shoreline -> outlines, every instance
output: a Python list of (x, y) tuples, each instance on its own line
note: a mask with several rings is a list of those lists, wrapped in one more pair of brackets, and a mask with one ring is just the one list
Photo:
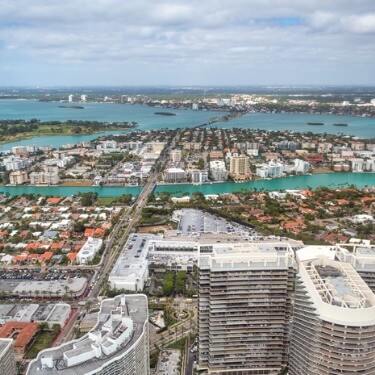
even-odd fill
[(136, 127), (126, 128), (107, 127), (103, 129), (90, 132), (72, 133), (64, 132), (56, 134), (57, 133), (42, 133), (30, 134), (26, 134), (23, 136), (17, 137), (13, 139), (4, 141), (0, 141), (0, 146), (4, 146), (10, 143), (19, 142), (17, 141), (22, 141), (34, 138), (54, 137), (65, 136), (86, 136), (98, 134), (108, 131), (114, 131), (118, 130), (121, 133), (125, 131), (130, 131)]
[[(301, 175), (293, 175), (270, 179), (247, 180), (242, 183), (237, 183), (233, 181), (213, 181), (209, 183), (197, 184), (183, 182), (181, 183), (157, 183), (155, 189), (166, 187), (181, 186), (185, 186), (189, 188), (196, 187), (199, 189), (201, 187), (216, 185), (217, 186), (231, 184), (229, 185), (242, 186), (251, 183), (270, 183), (276, 181), (280, 181), (313, 176), (314, 177), (334, 175), (375, 175), (375, 172), (338, 172), (333, 171), (329, 172), (323, 172)], [(57, 185), (0, 185), (0, 194), (2, 187), (13, 188), (40, 188), (44, 189), (51, 188), (71, 188), (78, 187), (89, 188), (94, 190), (99, 189), (113, 189), (117, 190), (124, 189), (142, 189), (144, 185), (136, 185), (138, 186), (131, 185), (127, 186), (111, 185), (93, 186), (91, 182), (83, 181), (80, 183), (69, 182)], [(346, 183), (349, 184), (350, 180)], [(375, 179), (374, 181), (374, 187), (375, 185)]]

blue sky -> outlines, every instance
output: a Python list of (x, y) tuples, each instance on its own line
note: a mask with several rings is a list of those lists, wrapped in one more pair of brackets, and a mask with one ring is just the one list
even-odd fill
[(0, 0), (0, 85), (30, 85), (35, 86), (58, 85), (241, 85), (278, 84), (375, 84), (375, 0), (369, 0), (201, 0), (179, 1), (140, 0), (134, 1), (112, 0)]

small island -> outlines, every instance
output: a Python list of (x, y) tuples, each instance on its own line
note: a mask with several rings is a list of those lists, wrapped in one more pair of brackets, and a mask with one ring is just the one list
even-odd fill
[(174, 116), (177, 114), (170, 112), (156, 112), (153, 114), (157, 115), (168, 116)]
[(71, 106), (67, 105), (60, 105), (59, 108), (74, 109), (84, 109), (84, 107), (82, 106), (75, 105)]
[(345, 123), (335, 123), (337, 124), (333, 124), (333, 126), (346, 127), (349, 125)]
[(318, 126), (323, 126), (324, 124), (325, 123), (317, 122), (308, 122), (307, 125)]

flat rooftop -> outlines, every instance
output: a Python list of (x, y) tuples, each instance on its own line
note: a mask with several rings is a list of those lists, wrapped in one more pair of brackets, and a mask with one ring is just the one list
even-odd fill
[(175, 211), (175, 217), (178, 222), (178, 226), (177, 233), (183, 236), (197, 235), (200, 233), (240, 233), (246, 231), (244, 227), (230, 222), (223, 219), (201, 211), (193, 209), (182, 209), (184, 210)]
[(39, 293), (39, 295), (50, 292), (54, 295), (58, 293), (61, 298), (66, 292), (66, 286), (68, 293), (72, 292), (73, 294), (78, 295), (82, 294), (87, 283), (87, 279), (83, 277), (79, 278), (74, 278), (67, 280), (33, 280), (13, 279), (9, 280), (5, 279), (1, 280), (0, 287), (0, 291), (9, 292), (7, 293), (19, 295), (20, 294), (25, 295)]
[(162, 239), (158, 236), (138, 233), (130, 235), (113, 269), (110, 274), (110, 277), (129, 277), (133, 275), (135, 278), (142, 277), (144, 270), (148, 263), (147, 260), (150, 245), (149, 242), (150, 239)]
[(294, 265), (294, 252), (288, 242), (281, 243), (277, 242), (275, 243), (240, 243), (224, 244), (202, 245), (200, 247), (199, 265), (201, 268), (210, 269), (217, 272), (234, 270), (265, 269), (284, 269)]

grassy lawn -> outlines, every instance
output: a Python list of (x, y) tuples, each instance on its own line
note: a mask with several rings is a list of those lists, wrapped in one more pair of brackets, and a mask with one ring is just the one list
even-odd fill
[(82, 181), (79, 180), (75, 181), (63, 181), (63, 182), (58, 185), (60, 186), (92, 186), (92, 181)]
[(117, 200), (117, 198), (115, 197), (100, 197), (98, 200), (98, 205), (101, 206), (108, 206), (106, 205), (110, 206), (113, 202)]
[(173, 343), (168, 346), (168, 348), (173, 349), (177, 349), (182, 351), (180, 352), (183, 352), (186, 344), (186, 337), (184, 337)]
[(31, 359), (36, 358), (37, 354), (42, 350), (48, 348), (50, 348), (54, 340), (58, 333), (58, 331), (41, 331), (43, 332), (39, 332), (35, 340), (26, 353), (24, 357), (24, 358), (29, 359)]

